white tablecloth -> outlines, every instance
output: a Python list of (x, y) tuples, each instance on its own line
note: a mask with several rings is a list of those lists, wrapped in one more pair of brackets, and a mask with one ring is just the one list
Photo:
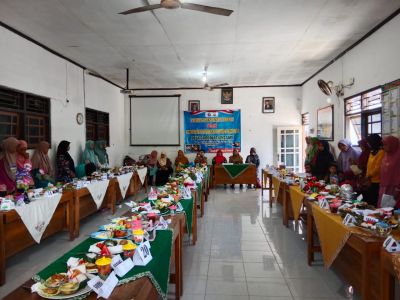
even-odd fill
[(129, 189), (130, 182), (133, 175), (133, 172), (132, 172), (117, 176), (117, 178), (118, 182), (122, 197), (124, 200), (128, 187)]
[(91, 182), (87, 187), (93, 199), (96, 204), (98, 210), (101, 205), (105, 196), (108, 187), (109, 181), (110, 180), (101, 180), (103, 181), (99, 181)]

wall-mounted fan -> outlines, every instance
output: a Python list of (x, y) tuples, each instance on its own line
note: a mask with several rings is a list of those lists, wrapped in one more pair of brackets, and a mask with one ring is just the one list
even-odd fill
[(351, 78), (349, 83), (347, 84), (340, 83), (337, 85), (333, 85), (335, 84), (331, 81), (325, 82), (327, 81), (321, 80), (323, 79), (318, 80), (318, 86), (323, 93), (328, 96), (332, 96), (333, 90), (338, 98), (339, 97), (344, 96), (344, 90), (345, 88), (349, 88), (353, 85), (355, 81), (354, 78)]
[(182, 3), (178, 0), (161, 0), (160, 4), (150, 5), (145, 6), (132, 9), (118, 13), (124, 15), (129, 15), (129, 14), (141, 12), (153, 10), (161, 8), (172, 9), (182, 8), (185, 9), (198, 11), (208, 13), (225, 16), (229, 16), (233, 11), (228, 9), (221, 8), (202, 5), (191, 3), (185, 3), (187, 2)]

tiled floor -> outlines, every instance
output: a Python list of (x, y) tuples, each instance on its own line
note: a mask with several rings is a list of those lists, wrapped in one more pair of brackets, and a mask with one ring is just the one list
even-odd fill
[[(274, 206), (270, 211), (265, 192), (262, 205), (260, 190), (240, 190), (237, 185), (236, 190), (220, 188), (211, 191), (206, 207), (205, 216), (198, 220), (198, 240), (195, 246), (185, 245), (183, 262), (184, 282), (184, 300), (223, 300), (227, 299), (240, 300), (282, 300), (345, 299), (345, 285), (334, 272), (324, 269), (321, 261), (310, 268), (306, 261), (306, 244), (303, 226), (285, 228), (282, 224), (280, 206)], [(72, 242), (68, 241), (66, 234), (59, 234), (9, 259), (7, 270), (7, 284), (0, 288), (0, 298), (27, 280), (30, 276), (44, 267), (50, 262), (84, 239), (111, 216), (105, 211), (89, 218), (82, 224), (80, 237)], [(118, 210), (116, 216), (121, 214), (128, 208), (124, 206)], [(170, 299), (173, 299), (173, 286), (170, 285)]]

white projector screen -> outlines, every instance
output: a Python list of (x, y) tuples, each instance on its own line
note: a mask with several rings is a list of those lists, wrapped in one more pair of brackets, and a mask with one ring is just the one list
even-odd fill
[(180, 120), (179, 116), (180, 110), (180, 95), (172, 95), (170, 96), (134, 96), (130, 97), (130, 118), (131, 146), (180, 146)]

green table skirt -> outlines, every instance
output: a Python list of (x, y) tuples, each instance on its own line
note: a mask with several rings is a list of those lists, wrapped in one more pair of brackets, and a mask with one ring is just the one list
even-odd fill
[[(157, 230), (156, 239), (151, 244), (151, 249), (150, 249), (153, 259), (145, 266), (136, 266), (127, 273), (124, 277), (120, 278), (118, 285), (130, 282), (145, 276), (149, 277), (155, 287), (163, 299), (167, 299), (168, 285), (170, 272), (170, 261), (172, 250), (173, 231), (169, 229), (167, 230)], [(66, 272), (67, 268), (66, 261), (71, 257), (83, 258), (82, 253), (86, 253), (91, 245), (99, 241), (92, 238), (88, 238), (45, 268), (34, 276), (32, 280), (39, 281), (43, 281), (55, 273), (59, 273)], [(77, 297), (77, 299), (83, 299), (82, 295), (81, 297)]]
[(247, 170), (247, 168), (251, 165), (249, 164), (238, 164), (226, 165), (224, 164), (223, 166), (226, 171), (232, 179), (236, 178), (237, 177)]

